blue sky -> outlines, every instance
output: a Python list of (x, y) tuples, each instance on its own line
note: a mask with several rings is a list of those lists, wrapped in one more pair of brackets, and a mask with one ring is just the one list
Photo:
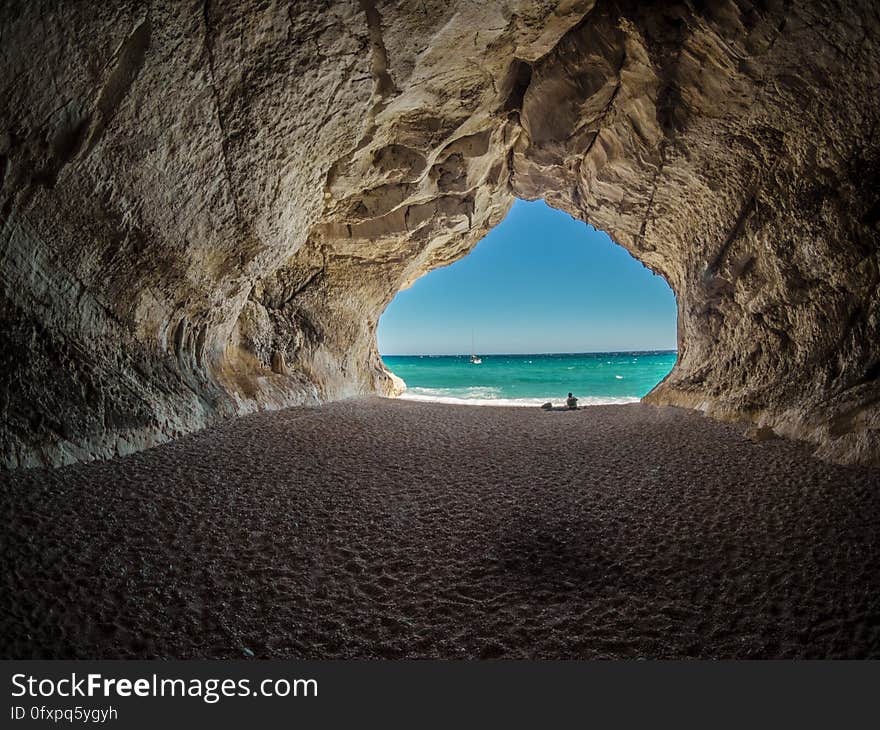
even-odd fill
[(668, 349), (676, 348), (676, 305), (673, 293), (662, 277), (655, 275), (604, 234), (541, 202), (516, 201), (506, 218), (483, 239), (468, 256), (449, 266), (427, 273), (409, 289), (399, 292), (382, 316), (378, 328), (379, 351), (384, 355), (423, 354), (457, 354), (469, 352), (473, 328), (478, 354), (496, 354)]

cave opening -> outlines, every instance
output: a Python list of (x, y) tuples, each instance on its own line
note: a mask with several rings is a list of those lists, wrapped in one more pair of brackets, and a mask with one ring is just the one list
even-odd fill
[(408, 385), (403, 398), (473, 405), (542, 405), (575, 393), (582, 405), (635, 402), (648, 393), (668, 374), (677, 359), (677, 306), (675, 296), (665, 279), (650, 270), (606, 234), (540, 201), (517, 200), (507, 215), (466, 256), (449, 265), (434, 269), (397, 294), (378, 322), (377, 341), (384, 364)]

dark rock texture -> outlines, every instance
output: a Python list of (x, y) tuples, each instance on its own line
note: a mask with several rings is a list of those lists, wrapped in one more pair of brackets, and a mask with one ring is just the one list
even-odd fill
[(875, 2), (759, 2), (402, 2), (76, 2), (17, 0), (0, 7), (0, 271), (2, 462), (8, 466), (57, 464), (139, 450), (233, 414), (397, 388), (375, 352), (376, 321), (393, 294), (426, 271), (464, 255), (504, 214), (515, 196), (539, 198), (603, 229), (672, 285), (680, 303), (679, 363), (647, 401), (692, 407), (813, 442), (825, 458), (876, 463), (880, 458), (880, 309), (877, 101), (880, 76), (880, 20)]

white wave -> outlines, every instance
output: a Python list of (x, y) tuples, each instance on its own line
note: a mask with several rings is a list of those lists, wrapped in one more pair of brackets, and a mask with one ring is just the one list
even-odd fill
[(466, 386), (468, 387), (448, 388), (432, 388), (416, 387), (408, 388), (406, 392), (417, 395), (445, 397), (456, 397), (468, 399), (493, 399), (501, 396), (501, 389), (496, 387), (488, 386)]
[[(550, 397), (512, 398), (491, 397), (485, 398), (456, 396), (427, 392), (431, 389), (419, 389), (413, 388), (398, 396), (402, 399), (414, 401), (442, 403), (458, 405), (486, 406), (525, 407), (539, 407), (545, 403), (550, 402), (559, 407), (564, 406), (564, 401)], [(578, 399), (579, 405), (584, 406), (619, 404), (640, 402), (638, 397), (615, 397), (585, 396)], [(413, 392), (417, 390), (424, 392)]]

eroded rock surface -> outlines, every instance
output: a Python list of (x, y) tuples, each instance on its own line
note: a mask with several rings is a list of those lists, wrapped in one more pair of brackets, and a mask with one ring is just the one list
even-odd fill
[(693, 407), (813, 442), (825, 458), (876, 463), (880, 458), (880, 283), (877, 127), (880, 19), (872, 2), (530, 2), (324, 2), (84, 3), (19, 0), (1, 8), (0, 235), (2, 361), (0, 446), (6, 466), (56, 464), (134, 451), (241, 412), (396, 389), (375, 351), (375, 322), (394, 294), (425, 272), (463, 256), (506, 212), (514, 197), (539, 198), (603, 229), (672, 285), (679, 300), (679, 363), (647, 401)]

